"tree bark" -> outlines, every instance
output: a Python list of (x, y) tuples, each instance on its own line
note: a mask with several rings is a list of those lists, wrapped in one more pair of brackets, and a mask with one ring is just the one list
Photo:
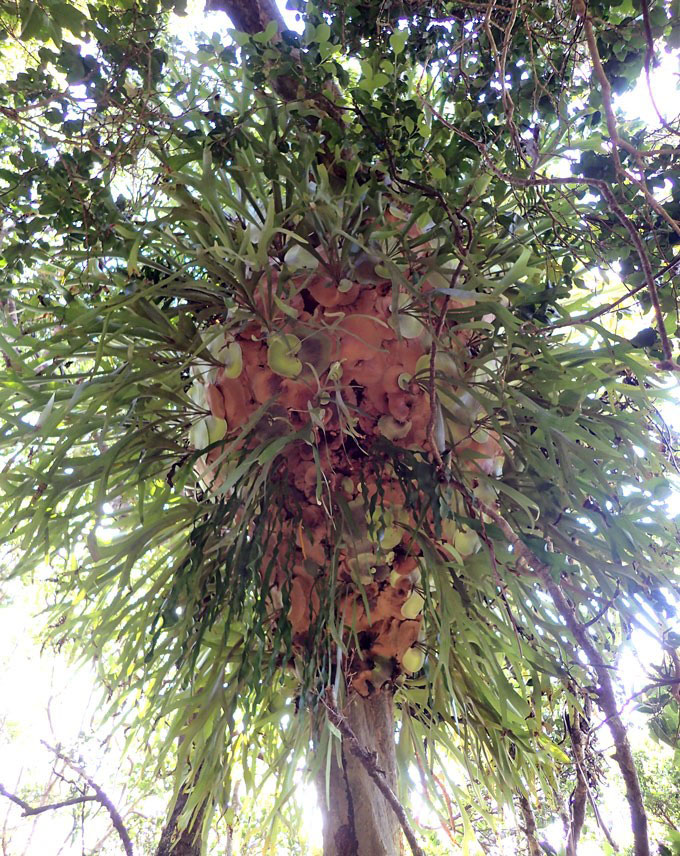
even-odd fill
[(205, 11), (224, 11), (229, 15), (235, 28), (242, 32), (253, 34), (264, 30), (271, 20), (276, 20), (279, 26), (279, 33), (285, 28), (284, 21), (274, 0), (206, 0)]
[(518, 799), (524, 823), (524, 831), (527, 842), (527, 848), (529, 856), (541, 856), (541, 850), (537, 838), (537, 828), (534, 814), (530, 803), (527, 797), (523, 793), (518, 793)]
[[(385, 799), (361, 762), (348, 748), (347, 740), (343, 739), (340, 765), (334, 752), (330, 768), (328, 797), (326, 801), (326, 768), (323, 764), (316, 783), (324, 822), (323, 836), (324, 856), (397, 856), (401, 853), (399, 821), (393, 809)], [(397, 769), (392, 695), (388, 692), (380, 692), (367, 699), (355, 695), (342, 713), (347, 723), (361, 745), (375, 754), (376, 766), (384, 773), (388, 785), (395, 793), (397, 789)]]
[[(235, 28), (250, 35), (263, 31), (271, 21), (276, 21), (277, 29), (271, 40), (272, 44), (277, 44), (281, 38), (281, 34), (288, 28), (274, 0), (206, 0), (205, 11), (224, 11), (230, 18)], [(342, 113), (334, 103), (333, 98), (339, 94), (334, 84), (328, 84), (323, 91), (308, 91), (302, 79), (296, 75), (275, 75), (271, 77), (270, 84), (274, 90), (283, 100), (288, 102), (303, 98), (308, 98), (314, 101), (321, 112), (334, 118), (339, 124), (343, 124)], [(298, 49), (293, 49), (290, 55), (294, 58), (299, 58)]]
[(575, 710), (569, 727), (577, 778), (577, 782), (570, 799), (570, 826), (566, 849), (566, 856), (577, 856), (578, 844), (585, 818), (588, 788), (585, 776), (585, 751), (584, 746), (585, 738), (582, 726), (584, 722), (579, 712)]
[(607, 724), (615, 745), (616, 753), (612, 756), (618, 765), (625, 785), (626, 797), (629, 806), (634, 839), (634, 856), (651, 856), (649, 841), (647, 817), (639, 781), (626, 729), (620, 714), (609, 667), (588, 634), (588, 626), (582, 623), (575, 607), (564, 594), (559, 584), (554, 581), (550, 567), (541, 561), (519, 537), (498, 511), (478, 501), (476, 505), (496, 523), (516, 551), (519, 566), (531, 573), (535, 573), (550, 595), (556, 608), (570, 632), (585, 654), (598, 679), (596, 691), (599, 706), (605, 715)]
[(179, 818), (185, 807), (191, 791), (182, 789), (177, 799), (169, 820), (163, 830), (155, 856), (201, 856), (202, 842), (201, 831), (206, 805), (202, 806), (196, 815), (191, 825), (180, 831), (178, 825)]
[(612, 757), (616, 760), (624, 780), (626, 796), (630, 811), (634, 838), (634, 856), (650, 856), (647, 818), (639, 782), (626, 728), (620, 715), (609, 668), (605, 663), (589, 636), (586, 628), (579, 620), (575, 610), (564, 595), (560, 587), (553, 581), (548, 572), (543, 571), (543, 580), (558, 610), (564, 619), (567, 626), (585, 653), (598, 678), (597, 694), (599, 706), (606, 716), (607, 724), (614, 741), (616, 752)]

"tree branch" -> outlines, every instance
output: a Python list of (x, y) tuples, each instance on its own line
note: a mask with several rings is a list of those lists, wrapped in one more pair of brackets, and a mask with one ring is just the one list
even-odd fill
[(598, 679), (597, 695), (599, 705), (607, 719), (607, 724), (613, 738), (616, 749), (615, 757), (625, 784), (626, 796), (630, 811), (634, 838), (634, 856), (650, 856), (646, 814), (639, 781), (625, 727), (619, 713), (609, 667), (604, 661), (589, 635), (587, 629), (579, 619), (574, 607), (565, 596), (559, 584), (554, 581), (550, 567), (544, 563), (528, 548), (498, 511), (490, 506), (477, 500), (476, 505), (496, 523), (512, 546), (520, 566), (537, 577), (550, 595), (557, 610), (563, 619), (568, 629), (585, 654)]
[(39, 815), (45, 812), (92, 801), (98, 801), (97, 795), (87, 795), (70, 799), (55, 803), (34, 807), (6, 789), (1, 783), (0, 785), (0, 795), (4, 796), (17, 805), (22, 809), (24, 817)]
[(518, 793), (518, 800), (523, 818), (524, 822), (524, 831), (527, 842), (529, 856), (541, 856), (541, 848), (538, 842), (537, 835), (537, 828), (534, 813), (527, 797), (523, 793)]
[(619, 204), (609, 182), (602, 179), (585, 177), (552, 177), (533, 175), (527, 178), (513, 176), (499, 169), (488, 154), (486, 145), (480, 142), (448, 121), (425, 100), (420, 100), (440, 122), (467, 141), (475, 145), (494, 175), (511, 185), (521, 187), (556, 186), (566, 186), (581, 184), (597, 188), (608, 203), (612, 212), (628, 234), (639, 258), (647, 290), (650, 296), (655, 315), (664, 360), (657, 364), (657, 368), (664, 370), (680, 371), (680, 365), (673, 361), (672, 347), (666, 330), (655, 281), (650, 262), (638, 232)]
[(204, 11), (224, 11), (230, 18), (236, 29), (249, 34), (259, 33), (265, 29), (270, 21), (275, 20), (278, 25), (279, 33), (286, 28), (283, 18), (274, 0), (207, 0)]
[[(583, 18), (587, 44), (593, 65), (594, 72), (601, 89), (602, 100), (608, 129), (612, 145), (612, 155), (617, 173), (624, 179), (631, 181), (643, 194), (650, 207), (669, 224), (676, 234), (680, 235), (680, 226), (677, 221), (672, 218), (648, 190), (644, 177), (644, 173), (637, 148), (620, 136), (612, 103), (612, 93), (610, 84), (600, 58), (598, 47), (592, 24), (592, 17), (588, 14), (584, 14)], [(634, 158), (638, 165), (642, 176), (640, 181), (623, 168), (620, 158), (619, 149), (623, 149)]]
[(651, 26), (648, 0), (641, 0), (643, 23), (647, 45), (645, 56), (644, 65), (646, 84), (651, 103), (663, 128), (674, 136), (678, 136), (678, 130), (673, 128), (666, 120), (659, 109), (656, 102), (652, 88), (650, 74), (651, 66), (656, 64), (656, 60), (654, 48), (654, 39)]
[(619, 852), (619, 848), (616, 842), (613, 838), (609, 829), (602, 817), (600, 811), (590, 788), (587, 789), (588, 798), (592, 808), (597, 823), (600, 829), (603, 833), (609, 844), (614, 852)]
[(94, 792), (94, 799), (100, 803), (107, 811), (109, 815), (113, 826), (116, 830), (120, 838), (127, 856), (134, 856), (134, 852), (132, 843), (126, 828), (122, 819), (116, 808), (106, 794), (91, 778), (85, 771), (83, 767), (74, 762), (58, 749), (51, 746), (43, 740), (42, 744), (57, 756), (64, 764), (84, 779)]
[(566, 848), (566, 856), (577, 856), (577, 849), (585, 817), (588, 792), (588, 788), (584, 770), (585, 764), (584, 735), (581, 725), (581, 714), (575, 709), (573, 716), (573, 721), (568, 721), (568, 728), (571, 740), (577, 777), (577, 781), (570, 798), (570, 825)]
[(666, 645), (665, 649), (669, 656), (674, 674), (674, 678), (669, 683), (670, 690), (677, 703), (680, 705), (680, 657), (676, 649), (670, 645)]
[[(282, 32), (288, 28), (274, 0), (206, 0), (205, 11), (224, 11), (237, 29), (251, 36), (264, 30), (271, 21), (275, 21), (277, 25), (277, 32), (271, 41), (275, 44), (280, 41)], [(305, 92), (301, 96), (299, 88), (305, 89), (304, 82), (290, 75), (277, 75), (273, 73), (271, 84), (276, 93), (286, 102), (294, 101), (300, 98), (310, 98), (321, 112), (330, 116), (339, 124), (343, 125), (342, 110), (333, 101), (331, 96), (339, 96), (339, 92), (333, 84), (329, 84), (326, 92)], [(295, 48), (290, 53), (295, 58), (299, 58), (299, 52)]]

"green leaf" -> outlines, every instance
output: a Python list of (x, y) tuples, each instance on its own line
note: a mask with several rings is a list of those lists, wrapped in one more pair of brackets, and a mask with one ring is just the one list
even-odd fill
[(396, 55), (402, 54), (409, 35), (407, 30), (398, 30), (393, 32), (389, 40), (390, 46)]
[(272, 19), (267, 24), (264, 30), (253, 35), (252, 38), (256, 43), (264, 44), (271, 41), (278, 31), (278, 26), (276, 20)]
[(58, 25), (67, 29), (75, 35), (81, 34), (88, 20), (86, 16), (79, 9), (67, 2), (56, 2), (51, 5), (50, 10), (53, 17)]
[(331, 34), (331, 27), (324, 21), (317, 25), (314, 32), (314, 41), (321, 45), (325, 44), (329, 41)]
[(38, 3), (31, 0), (21, 0), (19, 7), (19, 11), (21, 24), (21, 29), (19, 37), (22, 41), (27, 41), (35, 38), (44, 39), (46, 36), (48, 21), (47, 15), (43, 12)]
[(139, 274), (138, 261), (138, 256), (141, 245), (141, 238), (139, 238), (133, 242), (128, 258), (127, 265), (127, 269), (128, 275)]

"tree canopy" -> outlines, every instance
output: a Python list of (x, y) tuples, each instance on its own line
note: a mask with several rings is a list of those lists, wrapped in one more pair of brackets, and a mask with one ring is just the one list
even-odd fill
[[(680, 237), (680, 124), (654, 85), (654, 70), (679, 42), (680, 12), (676, 2), (457, 2), (297, 2), (299, 31), (289, 30), (272, 0), (210, 0), (232, 18), (197, 44), (168, 35), (167, 15), (187, 12), (181, 0), (78, 3), (24, 0), (0, 4), (5, 68), (19, 69), (0, 85), (2, 244), (2, 536), (12, 560), (5, 573), (50, 578), (46, 639), (98, 664), (108, 717), (146, 737), (162, 731), (159, 763), (174, 757), (182, 823), (197, 836), (230, 808), (234, 774), (252, 788), (272, 782), (276, 792), (267, 826), (274, 839), (301, 771), (330, 792), (341, 745), (370, 771), (371, 756), (342, 713), (347, 705), (394, 701), (394, 772), (372, 769), (377, 788), (396, 789), (405, 835), (422, 835), (405, 821), (414, 777), (455, 844), (472, 852), (493, 822), (493, 805), (517, 805), (527, 829), (529, 853), (539, 853), (531, 807), (555, 798), (564, 769), (574, 784), (566, 853), (575, 853), (586, 804), (586, 738), (598, 708), (611, 732), (631, 812), (636, 854), (651, 853), (641, 788), (617, 698), (616, 652), (635, 627), (660, 641), (665, 655), (647, 705), (677, 733), (680, 666), (675, 609), (679, 532), (666, 501), (677, 480), (677, 437), (659, 408), (674, 392), (678, 368), (675, 246)], [(652, 125), (625, 116), (619, 99), (642, 79), (657, 115)]]

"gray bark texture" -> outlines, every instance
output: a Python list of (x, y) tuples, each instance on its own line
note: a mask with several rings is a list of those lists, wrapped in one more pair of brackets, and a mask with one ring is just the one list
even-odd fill
[[(317, 782), (319, 801), (324, 819), (324, 856), (401, 856), (400, 825), (395, 812), (380, 791), (362, 763), (349, 749), (344, 738), (342, 750), (342, 767), (334, 754), (330, 772), (328, 804), (326, 800), (325, 765), (321, 769)], [(354, 695), (342, 713), (360, 744), (375, 755), (375, 766), (384, 773), (386, 782), (394, 793), (397, 789), (397, 774), (392, 695), (384, 691), (366, 699)]]
[(201, 807), (192, 824), (180, 832), (178, 825), (179, 818), (186, 805), (189, 795), (189, 790), (183, 790), (179, 795), (170, 818), (163, 830), (155, 856), (201, 856), (202, 843), (201, 834), (201, 828), (205, 811), (205, 805)]
[(577, 856), (578, 845), (585, 818), (588, 788), (585, 776), (585, 766), (586, 762), (584, 749), (585, 737), (582, 727), (584, 721), (578, 711), (573, 712), (573, 721), (570, 725), (570, 732), (577, 777), (577, 782), (570, 799), (570, 814), (571, 820), (566, 849), (566, 856)]
[(285, 24), (277, 6), (275, 0), (206, 0), (205, 11), (225, 11), (230, 17), (235, 28), (243, 32), (251, 34), (259, 32), (265, 29), (271, 20), (276, 20), (279, 25), (279, 31), (285, 29)]
[(520, 793), (518, 799), (524, 823), (524, 830), (527, 841), (527, 848), (529, 856), (541, 856), (541, 848), (537, 839), (537, 830), (535, 818), (530, 802), (525, 795)]

